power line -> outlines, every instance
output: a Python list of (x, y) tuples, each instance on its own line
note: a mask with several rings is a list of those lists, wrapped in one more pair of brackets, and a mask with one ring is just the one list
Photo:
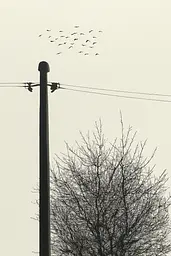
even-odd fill
[(39, 82), (32, 82), (28, 81), (26, 82), (0, 82), (0, 84), (29, 84), (27, 83), (35, 84)]
[(156, 99), (144, 98), (137, 97), (125, 96), (112, 94), (108, 94), (95, 92), (88, 91), (78, 90), (65, 88), (61, 87), (60, 89), (64, 89), (74, 91), (87, 93), (94, 94), (102, 95), (106, 96), (110, 96), (124, 98), (135, 99), (142, 100), (155, 101), (160, 102), (164, 102), (171, 103), (171, 101), (169, 100)]
[[(167, 97), (171, 97), (171, 95), (169, 94), (150, 93), (144, 92), (133, 91), (121, 90), (113, 89), (101, 88), (86, 86), (77, 85), (69, 84), (58, 83), (56, 84), (73, 87), (82, 88), (93, 90), (108, 91), (112, 91), (122, 93), (138, 94), (145, 95), (158, 96)], [(63, 89), (75, 91), (87, 93), (90, 93), (100, 95), (117, 97), (124, 98), (133, 99), (144, 100), (160, 102), (166, 102), (170, 103), (171, 101), (169, 100), (155, 99), (147, 98), (135, 97), (131, 96), (127, 96), (112, 94), (101, 93), (88, 91), (71, 89), (62, 87), (59, 87), (59, 89)], [(39, 84), (36, 84), (32, 82), (1, 82), (0, 85), (0, 87), (4, 87), (4, 88), (8, 87), (12, 88), (19, 87), (23, 87), (27, 88), (28, 87), (32, 87), (39, 86)], [(16, 86), (8, 85), (10, 84), (24, 84), (22, 85), (14, 85)], [(52, 85), (48, 84), (46, 85), (50, 86)], [(2, 84), (7, 84), (3, 86)]]
[(156, 96), (171, 97), (171, 94), (164, 94), (154, 93), (140, 92), (136, 91), (120, 90), (115, 89), (99, 88), (95, 87), (83, 86), (79, 85), (65, 84), (61, 83), (61, 85), (74, 87), (86, 89), (96, 90), (105, 91), (112, 91), (122, 93), (127, 93), (134, 94), (147, 95)]
[[(0, 83), (0, 87), (3, 88), (11, 88), (22, 87), (23, 89), (23, 87), (27, 88), (28, 87), (32, 87), (39, 86), (39, 84), (37, 84), (30, 82), (24, 82), (22, 83)], [(22, 85), (14, 85), (16, 84), (24, 84)], [(8, 84), (6, 85), (1, 85), (3, 84)], [(13, 85), (8, 85), (10, 84), (15, 84)]]
[(25, 82), (0, 82), (0, 84), (25, 84)]
[(5, 88), (10, 88), (23, 87), (27, 87), (25, 86), (19, 86), (21, 85), (16, 86), (4, 85), (5, 86), (0, 85), (0, 87)]
[[(171, 97), (171, 94), (167, 94), (153, 93), (143, 92), (135, 91), (123, 90), (113, 89), (101, 88), (86, 86), (77, 85), (69, 84), (65, 84), (61, 83), (61, 85), (74, 87), (79, 88), (94, 90), (107, 91), (112, 91), (122, 93), (127, 93), (134, 94), (147, 95), (156, 96), (167, 97)], [(21, 84), (25, 85), (31, 83), (29, 84), (33, 84), (30, 86), (35, 86), (33, 82), (0, 82), (0, 87), (13, 87), (11, 88), (20, 87), (26, 87), (24, 86), (9, 86), (10, 83), (11, 84)], [(3, 84), (7, 84), (8, 86), (2, 86)]]

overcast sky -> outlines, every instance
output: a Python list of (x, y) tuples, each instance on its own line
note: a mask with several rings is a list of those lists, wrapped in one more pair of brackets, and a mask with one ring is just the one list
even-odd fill
[[(1, 33), (1, 45), (0, 49), (1, 73), (0, 82), (16, 82), (39, 81), (38, 65), (40, 61), (48, 61), (50, 68), (48, 75), (48, 81), (54, 81), (66, 84), (123, 90), (136, 91), (154, 93), (171, 94), (171, 36), (170, 32), (171, 22), (171, 2), (167, 0), (129, 0), (87, 1), (75, 0), (23, 1), (19, 0), (13, 1), (6, 0), (1, 3), (0, 27)], [(31, 220), (29, 216), (34, 216), (37, 209), (31, 202), (34, 198), (31, 191), (38, 181), (39, 165), (38, 161), (39, 101), (39, 89), (37, 86), (32, 93), (24, 88), (0, 88), (0, 114), (1, 118), (0, 147), (1, 162), (0, 199), (1, 203), (0, 208), (0, 255), (7, 255), (30, 256), (32, 251), (38, 251), (38, 222)], [(93, 130), (95, 121), (101, 118), (105, 135), (110, 141), (120, 136), (121, 129), (119, 111), (122, 111), (125, 129), (130, 125), (138, 132), (137, 141), (148, 139), (145, 156), (149, 156), (157, 146), (158, 148), (154, 161), (156, 165), (155, 174), (159, 175), (165, 168), (170, 176), (171, 170), (170, 154), (171, 142), (171, 123), (170, 119), (171, 103), (146, 101), (96, 95), (64, 90), (59, 90), (49, 94), (50, 143), (50, 153), (51, 161), (55, 154), (65, 151), (65, 140), (72, 146), (75, 140), (80, 140), (79, 130), (85, 134), (88, 130)], [(56, 43), (48, 42), (48, 36), (59, 37), (59, 30), (63, 30), (65, 35), (72, 34), (75, 25), (79, 25), (78, 31), (87, 34), (89, 30), (93, 29), (94, 36), (98, 36), (95, 51), (89, 47), (89, 55), (79, 54), (83, 38), (76, 42), (77, 46), (69, 50), (67, 46), (58, 47)], [(55, 54), (62, 49), (62, 54)], [(52, 30), (48, 35), (47, 28)], [(98, 33), (100, 29), (104, 33)], [(42, 37), (37, 36), (43, 33)], [(95, 56), (96, 51), (99, 55)], [(170, 179), (168, 184), (171, 185)]]

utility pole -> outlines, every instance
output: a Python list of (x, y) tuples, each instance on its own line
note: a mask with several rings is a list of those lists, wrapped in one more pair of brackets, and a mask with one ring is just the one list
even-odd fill
[(40, 198), (39, 211), (39, 216), (40, 220), (39, 225), (39, 252), (40, 256), (50, 256), (51, 252), (50, 247), (51, 242), (50, 235), (50, 191), (49, 168), (49, 132), (48, 109), (48, 103), (47, 80), (47, 73), (50, 71), (48, 63), (44, 61), (39, 63), (38, 69), (40, 72), (40, 110), (39, 133), (39, 166), (40, 170), (39, 175), (40, 183), (39, 200)]

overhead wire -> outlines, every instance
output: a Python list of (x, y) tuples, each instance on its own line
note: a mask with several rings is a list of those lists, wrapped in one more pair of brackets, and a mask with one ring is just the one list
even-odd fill
[[(32, 82), (1, 82), (0, 85), (0, 87), (6, 88), (10, 88), (23, 87), (28, 87), (29, 86), (34, 87), (40, 85)], [(22, 84), (24, 85), (21, 85)]]
[(0, 84), (24, 84), (26, 82), (0, 82)]
[[(108, 91), (112, 91), (122, 93), (136, 94), (145, 95), (157, 96), (166, 97), (171, 97), (171, 94), (167, 94), (153, 93), (142, 92), (136, 91), (122, 90), (114, 89), (102, 88), (86, 86), (78, 85), (68, 84), (60, 83), (61, 85), (73, 87), (87, 89), (93, 90)], [(31, 84), (31, 86), (33, 86), (36, 84), (32, 82), (0, 82), (0, 87), (18, 87), (18, 85), (16, 86), (7, 86), (10, 84), (21, 84), (25, 85), (27, 84)], [(3, 84), (8, 84), (5, 86), (3, 86)], [(24, 86), (19, 86), (22, 87)]]
[[(60, 85), (71, 87), (81, 88), (85, 89), (103, 91), (108, 91), (122, 93), (136, 94), (145, 95), (157, 96), (166, 97), (171, 97), (171, 95), (169, 94), (150, 93), (144, 92), (135, 91), (121, 90), (113, 89), (101, 88), (86, 86), (77, 85), (60, 83)], [(144, 98), (132, 96), (128, 96), (113, 94), (89, 91), (72, 89), (70, 88), (65, 88), (60, 86), (58, 89), (64, 89), (72, 91), (80, 92), (85, 93), (94, 94), (107, 96), (111, 96), (115, 97), (131, 99), (144, 100), (160, 102), (164, 102), (171, 103), (171, 100), (156, 99), (148, 98)], [(38, 86), (41, 84), (37, 84), (32, 82), (0, 82), (0, 87), (4, 87), (4, 88), (8, 87), (12, 88), (19, 87), (23, 87), (27, 88), (28, 86), (35, 87), (33, 86)], [(19, 84), (23, 84), (24, 85), (19, 85)], [(14, 84), (13, 86), (11, 85)], [(49, 83), (48, 86), (50, 85)], [(5, 84), (7, 85), (4, 85)]]
[(0, 87), (7, 88), (11, 88), (22, 87), (26, 87), (21, 85), (15, 86), (9, 86), (11, 85), (1, 86), (0, 84)]
[[(87, 89), (93, 90), (104, 91), (111, 91), (121, 93), (135, 94), (146, 95), (156, 96), (167, 97), (171, 97), (171, 94), (165, 94), (155, 93), (141, 92), (137, 91), (121, 90), (115, 89), (101, 88), (88, 86), (76, 85), (71, 84), (59, 83), (62, 85), (71, 87)], [(26, 87), (24, 86), (12, 86), (8, 84), (22, 84), (25, 85), (30, 83), (32, 87), (33, 86), (36, 84), (32, 82), (0, 82), (0, 87)], [(7, 84), (7, 85), (2, 86), (4, 85), (2, 84)]]
[(27, 83), (35, 84), (39, 82), (34, 82), (28, 81), (26, 82), (0, 82), (0, 86), (2, 84), (29, 84)]
[(150, 101), (163, 102), (171, 103), (171, 100), (154, 99), (148, 98), (134, 97), (135, 96), (130, 97), (132, 96), (127, 96), (112, 94), (101, 93), (89, 91), (80, 90), (65, 88), (62, 87), (58, 89), (65, 89), (67, 90), (80, 92), (92, 94), (102, 95), (106, 96), (110, 96), (122, 98), (134, 99), (141, 100), (146, 100)]
[(144, 92), (134, 91), (122, 90), (114, 89), (100, 88), (87, 86), (75, 85), (71, 84), (67, 84), (59, 83), (62, 85), (71, 87), (80, 88), (94, 90), (106, 91), (110, 91), (122, 93), (136, 94), (145, 95), (158, 96), (167, 97), (171, 97), (171, 94), (167, 94), (151, 93)]

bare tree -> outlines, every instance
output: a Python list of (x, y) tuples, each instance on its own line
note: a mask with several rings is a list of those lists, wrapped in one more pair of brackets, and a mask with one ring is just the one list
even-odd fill
[(121, 140), (117, 146), (117, 140), (112, 143), (107, 143), (102, 132), (102, 125), (96, 123), (96, 130), (93, 134), (93, 138), (91, 140), (89, 134), (86, 137), (81, 133), (83, 144), (81, 145), (77, 143), (77, 151), (66, 144), (67, 149), (67, 153), (61, 157), (57, 156), (54, 167), (51, 171), (51, 213), (52, 255), (97, 256), (157, 256), (163, 256), (168, 254), (171, 250), (171, 244), (168, 238), (170, 231), (169, 207), (171, 203), (171, 196), (166, 197), (165, 193), (167, 189), (166, 184), (168, 178), (165, 170), (157, 179), (153, 174), (154, 166), (149, 168), (149, 164), (155, 153), (156, 149), (148, 160), (142, 156), (146, 142), (133, 146), (136, 133), (130, 138), (131, 128), (130, 126), (125, 137), (121, 118), (122, 130)]

